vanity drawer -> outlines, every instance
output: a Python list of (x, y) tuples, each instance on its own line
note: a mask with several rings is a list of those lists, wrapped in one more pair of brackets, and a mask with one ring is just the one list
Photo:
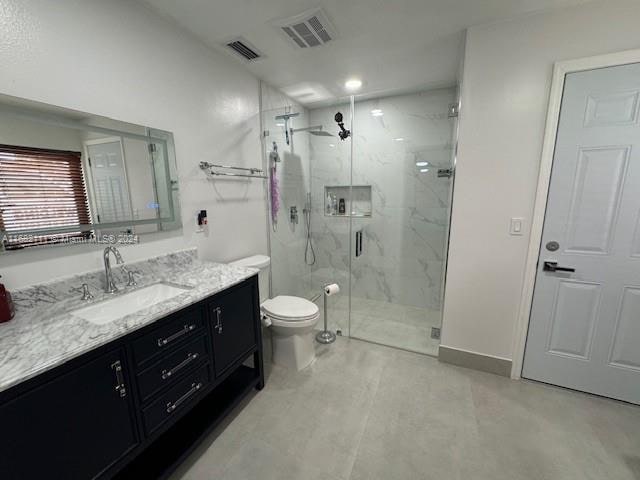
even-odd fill
[(151, 360), (161, 353), (171, 350), (174, 346), (183, 342), (184, 340), (193, 338), (202, 332), (204, 324), (204, 312), (202, 307), (198, 307), (175, 317), (171, 320), (133, 343), (133, 352), (135, 363), (138, 366)]
[(185, 372), (202, 363), (208, 359), (207, 337), (202, 334), (199, 338), (177, 349), (175, 352), (164, 358), (138, 375), (137, 382), (141, 398), (144, 402), (154, 393), (164, 387), (173, 383), (175, 379)]
[(187, 375), (150, 405), (143, 410), (144, 423), (147, 434), (151, 434), (160, 426), (174, 416), (179, 416), (184, 411), (188, 411), (196, 399), (200, 398), (207, 389), (211, 382), (211, 373), (207, 363), (199, 369)]

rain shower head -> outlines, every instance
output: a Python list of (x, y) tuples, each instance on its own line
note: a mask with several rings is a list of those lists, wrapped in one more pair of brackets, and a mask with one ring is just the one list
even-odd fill
[(309, 131), (309, 133), (316, 136), (332, 137), (334, 136), (330, 133), (323, 130), (320, 130), (316, 131)]
[(307, 132), (315, 136), (334, 137), (330, 132), (324, 131), (322, 125), (317, 125), (296, 129), (291, 129), (291, 135), (296, 132)]

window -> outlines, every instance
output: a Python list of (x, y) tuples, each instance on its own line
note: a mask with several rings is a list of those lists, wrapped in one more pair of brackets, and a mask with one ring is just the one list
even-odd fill
[[(92, 233), (88, 231), (65, 231), (69, 227), (91, 224), (80, 152), (63, 151), (14, 146), (0, 145), (0, 229), (4, 232), (3, 242), (5, 249), (14, 249), (45, 244), (58, 243), (70, 237), (88, 238)], [(58, 232), (39, 234), (35, 236), (23, 232), (37, 229), (59, 230)]]

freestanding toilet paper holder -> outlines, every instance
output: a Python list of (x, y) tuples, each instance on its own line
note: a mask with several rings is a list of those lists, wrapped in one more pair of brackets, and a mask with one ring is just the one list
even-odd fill
[(323, 287), (324, 297), (323, 301), (324, 307), (324, 329), (316, 335), (316, 341), (323, 344), (328, 344), (333, 343), (336, 339), (336, 335), (332, 332), (328, 330), (327, 307), (327, 298), (333, 294), (328, 288), (333, 284), (328, 284)]

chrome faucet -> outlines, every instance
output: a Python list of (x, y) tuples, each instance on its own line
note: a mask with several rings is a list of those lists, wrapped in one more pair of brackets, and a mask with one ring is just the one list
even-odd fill
[(103, 253), (103, 257), (105, 269), (105, 292), (111, 294), (117, 292), (118, 290), (113, 280), (112, 272), (110, 262), (110, 253), (112, 252), (116, 259), (117, 264), (123, 264), (124, 262), (120, 253), (114, 246), (109, 246), (105, 248)]

